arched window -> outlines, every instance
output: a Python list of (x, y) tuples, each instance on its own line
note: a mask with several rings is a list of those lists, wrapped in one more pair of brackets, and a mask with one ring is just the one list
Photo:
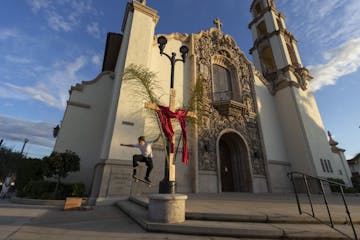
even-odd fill
[(267, 29), (266, 26), (265, 21), (262, 21), (259, 25), (258, 23), (257, 30), (258, 38), (260, 38), (265, 34), (267, 33)]
[(255, 11), (256, 15), (261, 13), (262, 9), (262, 7), (260, 3), (257, 3), (255, 6)]
[(260, 54), (263, 71), (264, 74), (272, 73), (272, 72), (276, 71), (277, 68), (276, 65), (272, 50), (268, 45), (267, 47), (263, 48)]
[(219, 65), (214, 64), (213, 67), (213, 85), (214, 97), (214, 101), (219, 101), (230, 100), (232, 97), (232, 89), (231, 78), (231, 74), (229, 70)]

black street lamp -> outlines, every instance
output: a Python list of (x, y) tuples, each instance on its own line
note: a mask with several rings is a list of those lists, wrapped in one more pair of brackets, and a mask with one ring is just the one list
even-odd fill
[(22, 156), (25, 146), (29, 141), (29, 139), (25, 138), (24, 141), (21, 151), (20, 155)]
[[(168, 54), (164, 52), (165, 47), (167, 43), (167, 38), (163, 36), (159, 36), (157, 41), (159, 45), (160, 54), (165, 56), (170, 60), (171, 66), (171, 71), (170, 92), (170, 109), (171, 107), (171, 93), (173, 89), (174, 91), (174, 74), (175, 66), (176, 62), (180, 61), (184, 63), (186, 58), (189, 51), (188, 47), (186, 46), (181, 46), (179, 50), (182, 58), (176, 59), (176, 53), (174, 52), (171, 53), (171, 56)], [(162, 194), (174, 194), (175, 192), (175, 181), (170, 181), (169, 176), (169, 163), (166, 158), (165, 160), (164, 179), (160, 181), (159, 188), (159, 193)], [(170, 139), (168, 139), (167, 144), (167, 155), (169, 158), (170, 154), (170, 145), (169, 141), (173, 141)], [(169, 160), (170, 162), (170, 157)]]
[(166, 37), (162, 36), (161, 35), (158, 39), (159, 48), (161, 56), (162, 55), (164, 55), (170, 60), (171, 64), (171, 77), (170, 88), (173, 89), (174, 87), (174, 75), (175, 63), (179, 61), (184, 62), (185, 64), (185, 60), (189, 50), (187, 46), (181, 46), (179, 50), (181, 54), (182, 59), (176, 59), (176, 53), (174, 52), (171, 53), (171, 56), (164, 52), (165, 47), (167, 43), (167, 41)]

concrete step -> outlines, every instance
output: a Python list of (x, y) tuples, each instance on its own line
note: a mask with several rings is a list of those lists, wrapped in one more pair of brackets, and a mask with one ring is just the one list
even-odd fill
[[(300, 215), (293, 215), (277, 213), (267, 213), (269, 214), (255, 212), (243, 211), (243, 213), (218, 213), (208, 212), (201, 212), (189, 211), (187, 210), (185, 215), (187, 220), (197, 220), (214, 221), (237, 222), (243, 222), (266, 223), (273, 223), (308, 224), (316, 224), (320, 222), (306, 214)], [(148, 208), (148, 198), (141, 196), (136, 197), (130, 197), (129, 200), (145, 208)], [(349, 222), (345, 216), (343, 217), (339, 217), (333, 216), (334, 223), (339, 225), (346, 224)], [(322, 222), (329, 223), (329, 219), (327, 215), (325, 216), (318, 216)], [(358, 222), (353, 220), (354, 223), (360, 223)]]
[(171, 224), (151, 222), (147, 220), (147, 209), (133, 202), (124, 200), (117, 203), (117, 206), (125, 213), (147, 231), (152, 232), (161, 232), (181, 234), (232, 237), (240, 238), (257, 239), (314, 239), (318, 240), (347, 239), (346, 237), (325, 225), (317, 224), (295, 224), (273, 223), (244, 222), (224, 221), (189, 220), (187, 220), (183, 223), (175, 224)]

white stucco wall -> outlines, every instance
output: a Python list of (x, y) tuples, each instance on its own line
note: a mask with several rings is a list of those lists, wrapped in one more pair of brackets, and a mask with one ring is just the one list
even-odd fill
[(255, 90), (257, 98), (257, 106), (259, 113), (259, 118), (268, 163), (270, 178), (272, 192), (284, 192), (290, 191), (290, 186), (286, 175), (290, 170), (290, 160), (287, 156), (283, 134), (283, 130), (279, 120), (275, 103), (274, 98), (260, 79), (255, 74)]
[(83, 84), (83, 88), (81, 91), (77, 90), (73, 90), (68, 101), (74, 104), (84, 104), (90, 107), (86, 108), (72, 105), (68, 105), (65, 111), (60, 130), (55, 144), (54, 151), (62, 152), (66, 150), (70, 150), (76, 152), (80, 157), (80, 172), (71, 174), (66, 178), (66, 182), (84, 182), (87, 188), (90, 186), (91, 182), (94, 165), (100, 161), (100, 151), (107, 117), (109, 109), (110, 98), (114, 81), (110, 72), (99, 74), (98, 78), (91, 83), (87, 84)]
[(255, 89), (257, 100), (257, 106), (259, 113), (259, 118), (263, 135), (266, 152), (267, 157), (269, 160), (273, 160), (285, 162), (288, 162), (284, 141), (283, 138), (283, 130), (281, 126), (278, 118), (276, 106), (274, 101), (274, 97), (270, 93), (267, 88), (255, 75)]
[[(153, 42), (154, 29), (156, 24), (151, 16), (135, 9), (133, 12), (129, 12), (123, 40), (116, 68), (116, 83), (115, 88), (117, 92), (113, 95), (112, 109), (114, 109), (108, 122), (108, 127), (102, 155), (106, 159), (114, 159), (131, 160), (134, 153), (132, 149), (120, 146), (121, 143), (136, 143), (138, 136), (144, 135), (144, 100), (134, 96), (134, 89), (131, 83), (121, 83), (120, 75), (126, 67), (132, 64), (141, 65), (146, 67), (150, 67), (151, 57), (151, 50)], [(131, 123), (132, 125), (123, 124), (125, 122)]]
[(284, 140), (287, 151), (288, 157), (291, 163), (292, 169), (294, 171), (298, 171), (310, 174), (315, 174), (315, 170), (312, 161), (312, 156), (309, 150), (308, 143), (304, 131), (304, 126), (299, 114), (297, 103), (294, 96), (294, 91), (298, 91), (298, 88), (287, 87), (280, 90), (276, 93), (275, 98), (279, 120), (283, 131)]
[[(317, 105), (315, 98), (310, 88), (306, 91), (295, 91), (295, 96), (297, 100), (301, 116), (304, 125), (305, 133), (307, 137), (311, 151), (315, 167), (318, 175), (327, 178), (331, 177), (334, 178), (340, 178), (349, 184), (349, 180), (346, 176), (347, 170), (344, 165), (340, 155), (332, 152), (328, 141), (324, 127)], [(333, 172), (324, 172), (321, 166), (320, 158), (330, 160)]]

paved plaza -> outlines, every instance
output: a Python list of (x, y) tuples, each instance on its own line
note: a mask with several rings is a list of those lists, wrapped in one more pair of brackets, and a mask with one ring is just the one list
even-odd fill
[[(0, 239), (28, 240), (57, 239), (61, 240), (84, 239), (171, 239), (214, 239), (231, 239), (233, 238), (206, 236), (194, 236), (175, 234), (149, 233), (145, 231), (119, 209), (115, 206), (97, 206), (93, 210), (83, 211), (78, 210), (72, 211), (62, 211), (59, 207), (22, 205), (11, 203), (6, 200), (0, 200)], [(259, 194), (248, 194), (231, 193), (218, 195), (216, 194), (206, 194), (196, 195), (190, 194), (187, 203), (187, 212), (188, 216), (205, 213), (225, 219), (230, 216), (246, 216), (257, 217), (293, 219), (302, 221), (297, 211), (297, 207), (293, 195)], [(338, 222), (345, 218), (345, 213), (338, 196), (332, 196), (329, 200), (331, 203), (331, 209), (334, 213), (334, 217)], [(348, 200), (354, 221), (360, 223), (360, 196), (351, 196)], [(325, 220), (326, 214), (323, 206), (319, 204), (321, 201), (321, 196), (314, 196), (315, 208)], [(297, 227), (305, 229), (311, 224), (299, 223)], [(318, 229), (324, 229), (328, 226), (318, 225)], [(252, 228), (256, 227), (256, 222), (248, 226)], [(302, 202), (306, 202), (305, 196), (302, 196)], [(146, 197), (142, 199), (146, 202)]]

